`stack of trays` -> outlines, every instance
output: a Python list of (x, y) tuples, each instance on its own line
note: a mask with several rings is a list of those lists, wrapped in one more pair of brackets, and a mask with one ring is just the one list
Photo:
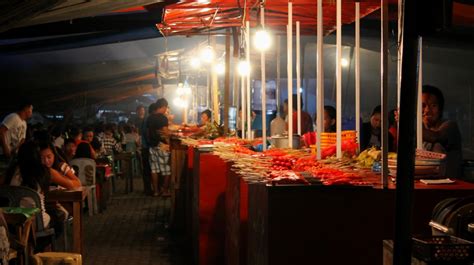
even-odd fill
[[(443, 178), (445, 174), (445, 163), (444, 159), (428, 158), (423, 158), (417, 156), (415, 160), (415, 170), (414, 172), (415, 178)], [(391, 176), (395, 177), (397, 173), (397, 159), (389, 159), (388, 162), (389, 172)]]

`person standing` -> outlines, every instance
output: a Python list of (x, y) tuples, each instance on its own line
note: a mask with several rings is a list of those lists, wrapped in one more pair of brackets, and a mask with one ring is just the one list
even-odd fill
[[(168, 127), (169, 123), (166, 114), (168, 107), (167, 99), (161, 98), (153, 105), (152, 113), (147, 120), (148, 134), (148, 141), (150, 156), (149, 158), (151, 170), (151, 179), (153, 190), (153, 196), (159, 196), (160, 194), (165, 197), (170, 196), (169, 185), (171, 174), (170, 160), (169, 139), (168, 141), (169, 133)], [(163, 184), (161, 190), (159, 188), (159, 175), (160, 173), (163, 180)]]
[(140, 124), (139, 131), (141, 138), (141, 156), (142, 168), (144, 191), (145, 195), (153, 195), (151, 184), (151, 171), (149, 159), (149, 155), (150, 151), (149, 152), (148, 137), (148, 131), (147, 122), (149, 118), (153, 113), (156, 109), (156, 103), (152, 103), (148, 108), (148, 117), (144, 118), (143, 122)]
[(25, 141), (27, 129), (27, 125), (26, 121), (32, 117), (33, 111), (33, 105), (29, 100), (23, 99), (17, 107), (16, 112), (12, 113), (5, 117), (0, 126), (0, 139), (1, 143), (0, 156), (0, 176), (4, 176), (9, 163), (11, 161), (12, 157), (16, 155), (22, 143)]
[(6, 116), (2, 123), (0, 127), (0, 138), (2, 146), (2, 155), (9, 159), (18, 152), (19, 147), (24, 141), (26, 137), (27, 124), (26, 121), (32, 117), (33, 109), (32, 103), (28, 101), (24, 101), (18, 105), (17, 111)]
[(132, 123), (138, 130), (138, 132), (140, 135), (142, 126), (145, 121), (145, 107), (142, 105), (138, 105), (136, 109), (136, 114), (133, 118)]

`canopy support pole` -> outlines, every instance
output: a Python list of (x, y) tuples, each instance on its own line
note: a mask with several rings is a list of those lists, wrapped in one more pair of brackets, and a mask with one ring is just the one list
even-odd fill
[(246, 46), (246, 59), (249, 70), (246, 76), (246, 83), (247, 105), (247, 138), (249, 139), (253, 139), (252, 133), (251, 132), (252, 130), (251, 125), (252, 121), (251, 116), (252, 112), (251, 107), (251, 98), (252, 98), (250, 86), (250, 79), (251, 75), (250, 66), (250, 22), (246, 20), (246, 32), (245, 36)]
[(292, 11), (292, 3), (290, 0), (288, 3), (288, 17), (287, 40), (287, 73), (288, 95), (288, 115), (287, 113), (288, 120), (288, 139), (289, 148), (293, 148), (293, 103), (292, 96), (293, 92), (292, 59)]
[[(265, 51), (262, 50), (261, 53), (261, 102), (262, 106), (261, 108), (262, 114), (261, 112), (262, 118), (262, 136), (263, 150), (266, 150), (267, 134), (266, 110), (266, 92), (265, 59)], [(265, 26), (265, 10), (263, 6), (261, 8), (261, 15), (260, 17), (261, 21), (261, 25), (264, 30)]]
[(277, 116), (281, 116), (281, 109), (280, 111), (281, 105), (281, 88), (280, 84), (281, 78), (281, 68), (280, 70), (281, 64), (281, 49), (280, 36), (277, 36), (276, 39), (277, 41), (276, 46), (277, 44), (276, 51), (277, 51), (276, 56), (277, 79), (276, 82), (276, 98)]
[(383, 188), (388, 188), (388, 32), (388, 0), (381, 0), (381, 77), (381, 131), (381, 172), (382, 182)]
[(229, 118), (230, 98), (230, 70), (231, 72), (230, 65), (230, 55), (231, 57), (230, 51), (231, 41), (230, 30), (226, 28), (225, 49), (225, 68), (224, 101), (224, 108), (223, 112), (224, 118), (224, 135), (228, 134), (229, 130)]
[(316, 108), (317, 122), (317, 159), (320, 160), (321, 158), (321, 134), (323, 130), (324, 104), (324, 77), (323, 54), (323, 0), (318, 0), (317, 5), (317, 68), (317, 103), (316, 101), (317, 110)]
[(419, 39), (418, 50), (419, 48), (418, 65), (418, 83), (417, 104), (417, 123), (416, 132), (417, 140), (417, 148), (422, 150), (423, 146), (423, 137), (422, 135), (423, 131), (422, 114), (422, 97), (423, 75), (423, 49), (422, 38), (420, 35)]
[(336, 67), (336, 112), (337, 110), (336, 119), (336, 154), (337, 158), (342, 158), (341, 132), (342, 122), (342, 70), (341, 66), (342, 52), (342, 0), (337, 0), (337, 14), (336, 18), (337, 22), (336, 46), (336, 60), (337, 58)]
[(356, 17), (355, 24), (355, 125), (358, 145), (358, 149), (360, 149), (360, 3), (358, 0), (355, 4), (355, 19)]
[(417, 84), (417, 37), (416, 18), (417, 16), (416, 1), (403, 0), (401, 9), (402, 15), (403, 43), (401, 75), (401, 83), (399, 125), (398, 158), (397, 166), (397, 177), (396, 194), (394, 247), (393, 264), (397, 265), (410, 264), (412, 243), (411, 238), (413, 201), (414, 179), (415, 131), (415, 117), (417, 98), (417, 90), (413, 89)]
[(297, 131), (298, 135), (301, 135), (302, 128), (301, 127), (301, 91), (300, 93), (301, 87), (301, 72), (300, 45), (300, 22), (296, 20), (296, 66), (297, 88), (296, 86), (297, 100), (296, 104), (297, 106)]

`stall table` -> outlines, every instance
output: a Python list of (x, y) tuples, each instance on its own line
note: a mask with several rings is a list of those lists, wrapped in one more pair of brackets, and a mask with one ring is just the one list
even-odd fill
[(49, 191), (48, 195), (46, 198), (47, 202), (54, 202), (58, 201), (73, 216), (73, 253), (83, 254), (83, 243), (82, 208), (82, 204), (87, 194), (87, 190), (83, 187), (77, 189), (73, 190), (55, 190)]
[[(273, 186), (262, 184), (250, 184), (248, 198), (248, 264), (258, 265), (301, 264), (342, 264), (363, 265), (382, 264), (382, 243), (384, 239), (394, 238), (395, 189), (392, 184), (387, 190), (378, 187), (332, 186), (315, 186), (295, 185)], [(412, 228), (413, 234), (431, 234), (428, 224), (430, 220), (432, 211), (436, 204), (446, 198), (468, 196), (473, 194), (474, 184), (458, 181), (454, 184), (429, 186), (419, 183), (415, 184)]]
[(205, 148), (194, 148), (193, 155), (192, 196), (192, 213), (191, 217), (192, 227), (192, 239), (193, 263), (209, 265), (214, 264), (224, 264), (225, 260), (225, 195), (227, 175), (230, 171), (230, 163), (226, 162), (217, 156), (209, 152), (213, 149)]

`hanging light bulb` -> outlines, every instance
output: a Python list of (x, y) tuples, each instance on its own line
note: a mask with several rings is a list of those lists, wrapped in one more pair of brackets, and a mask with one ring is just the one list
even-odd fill
[(213, 61), (215, 54), (213, 48), (211, 46), (207, 46), (203, 48), (200, 53), (200, 60), (204, 62), (209, 63), (212, 61)]
[(189, 95), (192, 93), (191, 88), (186, 80), (183, 86), (183, 95), (187, 97)]
[(181, 83), (178, 83), (177, 87), (177, 91), (176, 92), (178, 96), (180, 96), (184, 94), (184, 92), (183, 83), (179, 82)]
[(241, 76), (248, 76), (250, 72), (250, 66), (246, 60), (240, 60), (238, 66), (238, 71)]
[(214, 71), (219, 75), (223, 75), (225, 72), (225, 64), (223, 63), (217, 63), (219, 64), (215, 64), (214, 67)]
[(199, 68), (201, 65), (201, 60), (200, 62), (199, 58), (192, 58), (190, 61), (190, 66), (195, 69)]
[(188, 105), (188, 104), (187, 100), (186, 100), (181, 97), (176, 97), (173, 101), (174, 104), (178, 107), (182, 108), (186, 108)]
[(272, 43), (272, 39), (270, 33), (263, 28), (262, 27), (256, 31), (254, 38), (254, 45), (257, 50), (261, 51), (265, 51), (269, 49)]
[(345, 58), (342, 58), (341, 61), (341, 66), (343, 67), (347, 67), (349, 65), (349, 61)]

